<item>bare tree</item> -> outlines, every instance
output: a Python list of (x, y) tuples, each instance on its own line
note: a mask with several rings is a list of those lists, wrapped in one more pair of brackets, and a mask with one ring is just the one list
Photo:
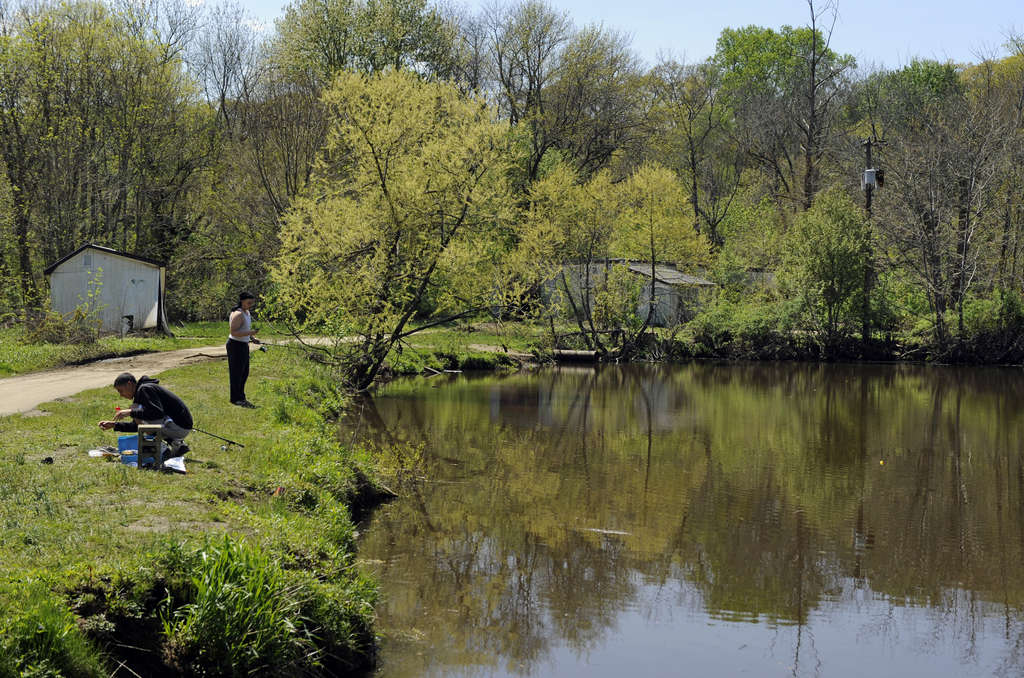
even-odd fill
[(1024, 242), (1024, 34), (1009, 34), (1007, 44), (1011, 58), (1002, 61), (994, 85), (998, 91), (999, 109), (1009, 124), (1005, 179), (1001, 193), (1002, 225), (998, 266), (998, 284), (1003, 289), (1019, 289), (1023, 274), (1020, 258)]
[(615, 154), (625, 150), (628, 157), (637, 160), (641, 155), (639, 147), (648, 134), (647, 103), (642, 86), (643, 74), (640, 63), (624, 34), (593, 25), (578, 31), (564, 12), (558, 11), (542, 0), (526, 0), (513, 5), (493, 5), (485, 11), (482, 21), (486, 31), (490, 71), (489, 93), (511, 125), (519, 129), (525, 148), (523, 174), (525, 184), (537, 181), (545, 155), (556, 150), (577, 169), (582, 179), (608, 165)]
[[(801, 135), (804, 164), (803, 189), (803, 209), (809, 209), (817, 192), (821, 188), (820, 164), (835, 124), (843, 96), (849, 92), (846, 75), (853, 65), (853, 59), (837, 57), (829, 48), (838, 13), (838, 0), (828, 0), (820, 10), (816, 9), (813, 0), (807, 0), (810, 16), (810, 41), (809, 50), (803, 54), (806, 81), (802, 94), (802, 110), (794, 111), (794, 118)], [(828, 24), (819, 29), (822, 19)]]
[[(896, 264), (913, 272), (926, 291), (934, 316), (935, 338), (940, 349), (948, 349), (950, 341), (947, 311), (956, 311), (959, 333), (963, 337), (964, 321), (963, 305), (969, 289), (975, 283), (986, 248), (996, 236), (992, 207), (999, 186), (1009, 127), (995, 109), (989, 96), (970, 96), (961, 85), (957, 75), (950, 65), (917, 63), (894, 75), (884, 116), (887, 127), (887, 189), (879, 203), (877, 226)], [(949, 85), (935, 87), (945, 76)]]
[(164, 63), (183, 58), (195, 37), (202, 17), (202, 4), (183, 0), (112, 0), (110, 6), (122, 17), (127, 33), (137, 40), (150, 41), (160, 46)]
[(230, 3), (212, 7), (208, 13), (188, 58), (204, 91), (206, 101), (215, 107), (222, 128), (229, 137), (234, 137), (241, 133), (238, 108), (253, 100), (265, 67), (266, 56), (261, 48), (260, 39), (247, 12), (239, 5)]
[(484, 94), (488, 85), (489, 57), (488, 47), (489, 41), (487, 27), (483, 17), (471, 14), (463, 9), (448, 9), (451, 19), (459, 28), (455, 41), (456, 65), (455, 81), (461, 84), (466, 92)]
[(690, 203), (694, 217), (694, 227), (698, 233), (705, 233), (712, 244), (721, 245), (723, 240), (718, 228), (726, 216), (740, 184), (743, 155), (730, 138), (731, 112), (722, 94), (720, 71), (711, 61), (687, 66), (672, 60), (663, 60), (653, 71), (652, 83), (655, 99), (655, 117), (660, 131), (649, 151), (658, 160), (688, 179)]
[[(616, 152), (641, 145), (648, 136), (648, 105), (642, 84), (643, 74), (639, 59), (630, 47), (628, 38), (620, 33), (591, 25), (576, 33), (568, 42), (559, 55), (554, 80), (544, 94), (547, 103), (540, 121), (544, 134), (574, 165), (583, 179), (607, 165)], [(638, 150), (630, 155), (635, 158), (640, 155)]]
[(572, 35), (573, 27), (567, 13), (557, 11), (543, 0), (529, 0), (516, 5), (493, 5), (486, 11), (484, 19), (488, 32), (497, 103), (512, 126), (525, 125), (529, 144), (525, 172), (528, 181), (536, 180), (543, 155), (556, 144), (542, 123), (547, 107), (546, 95), (548, 86), (554, 81), (559, 63), (559, 53)]

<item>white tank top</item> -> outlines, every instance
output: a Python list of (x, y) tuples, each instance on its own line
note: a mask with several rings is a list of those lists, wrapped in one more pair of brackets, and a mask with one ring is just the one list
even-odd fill
[[(251, 330), (251, 318), (250, 313), (244, 310), (240, 310), (243, 318), (243, 322), (241, 326), (237, 331), (240, 332), (246, 332)], [(230, 327), (230, 320), (229, 323), (229, 339), (236, 341), (248, 343), (251, 337), (248, 335), (241, 337), (236, 337), (231, 334)]]

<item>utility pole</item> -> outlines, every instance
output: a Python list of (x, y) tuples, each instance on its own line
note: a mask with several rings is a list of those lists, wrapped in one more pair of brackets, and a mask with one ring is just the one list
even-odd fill
[(882, 188), (884, 183), (884, 170), (873, 167), (872, 156), (872, 146), (885, 143), (885, 142), (870, 138), (866, 138), (863, 143), (865, 150), (865, 169), (862, 176), (862, 188), (865, 192), (865, 208), (870, 219), (871, 215), (872, 197), (875, 188)]
[(865, 207), (869, 220), (871, 215), (872, 196), (874, 187), (874, 181), (868, 182), (868, 172), (873, 171), (872, 166), (872, 157), (871, 153), (873, 140), (867, 137), (863, 143), (865, 150), (865, 176), (862, 182), (864, 186), (865, 196)]
[(871, 232), (870, 224), (873, 192), (876, 187), (881, 188), (884, 181), (884, 175), (882, 170), (874, 168), (872, 161), (872, 144), (883, 143), (868, 137), (863, 143), (865, 150), (865, 169), (862, 176), (862, 188), (865, 193), (865, 206), (868, 222), (868, 232), (864, 244), (864, 270), (862, 308), (862, 354), (867, 355), (870, 344), (871, 328), (870, 305), (870, 295), (874, 274), (872, 261)]

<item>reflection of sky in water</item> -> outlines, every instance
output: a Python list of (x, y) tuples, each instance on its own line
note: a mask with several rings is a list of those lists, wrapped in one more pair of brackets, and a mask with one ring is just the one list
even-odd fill
[(1024, 676), (1024, 574), (1024, 463), (1020, 455), (1024, 417), (1018, 376), (1004, 371), (953, 371), (877, 367), (765, 366), (729, 368), (703, 366), (547, 373), (397, 386), (371, 406), (386, 438), (425, 445), (424, 480), (404, 489), (402, 498), (378, 510), (362, 539), (361, 554), (381, 580), (382, 677), (443, 676), (1003, 676)]
[[(979, 619), (975, 644), (979, 656), (988, 658), (987, 664), (959, 654), (963, 639), (948, 638), (949, 631), (929, 609), (896, 606), (867, 594), (855, 606), (830, 604), (811, 614), (806, 626), (730, 622), (706, 617), (699, 609), (673, 607), (670, 597), (687, 593), (668, 593), (659, 588), (645, 587), (638, 592), (641, 602), (617, 615), (617, 624), (604, 643), (580, 656), (572, 648), (554, 647), (551, 660), (532, 675), (598, 677), (649, 676), (769, 676), (884, 677), (993, 675), (1007, 651), (998, 618)], [(513, 676), (503, 671), (455, 674), (460, 675)]]
[[(519, 678), (523, 676), (557, 676), (561, 678), (607, 678), (671, 676), (822, 676), (830, 678), (904, 678), (922, 676), (1020, 676), (1024, 670), (1024, 655), (1005, 639), (1006, 617), (992, 605), (968, 603), (969, 592), (952, 592), (970, 611), (969, 637), (963, 637), (963, 620), (950, 619), (954, 612), (896, 604), (849, 581), (839, 600), (828, 601), (812, 612), (804, 625), (753, 619), (739, 622), (707, 615), (694, 588), (679, 580), (667, 586), (642, 585), (638, 580), (634, 601), (616, 614), (614, 626), (587, 648), (572, 647), (555, 639), (544, 659), (534, 665), (504, 665), (499, 657), (493, 666), (457, 666), (415, 662), (418, 668), (400, 674), (473, 678)], [(398, 642), (398, 654), (431, 655), (430, 648)], [(386, 643), (380, 676), (390, 676), (389, 647)]]
[[(1024, 670), (1024, 657), (1005, 638), (1006, 620), (1001, 611), (980, 603), (973, 611), (969, 639), (959, 633), (961, 624), (935, 609), (893, 604), (883, 596), (850, 586), (842, 601), (829, 601), (811, 613), (805, 625), (757, 620), (738, 622), (706, 615), (701, 606), (699, 594), (683, 581), (669, 586), (638, 586), (634, 602), (616, 614), (614, 625), (593, 645), (583, 649), (554, 641), (544, 659), (535, 665), (503, 665), (500, 657), (494, 666), (457, 666), (415, 662), (417, 668), (407, 675), (489, 678), (532, 676), (557, 676), (561, 678), (608, 678), (668, 676), (803, 676), (897, 678), (924, 676), (1020, 676)], [(398, 641), (398, 654), (431, 655), (431, 649)], [(390, 676), (389, 647), (386, 642), (381, 676)]]

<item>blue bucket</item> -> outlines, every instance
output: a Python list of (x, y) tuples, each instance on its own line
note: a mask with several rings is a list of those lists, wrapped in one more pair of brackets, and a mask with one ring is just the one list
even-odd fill
[(133, 434), (129, 435), (122, 435), (118, 437), (118, 451), (123, 454), (127, 451), (136, 451), (138, 448), (138, 438), (137, 434)]

